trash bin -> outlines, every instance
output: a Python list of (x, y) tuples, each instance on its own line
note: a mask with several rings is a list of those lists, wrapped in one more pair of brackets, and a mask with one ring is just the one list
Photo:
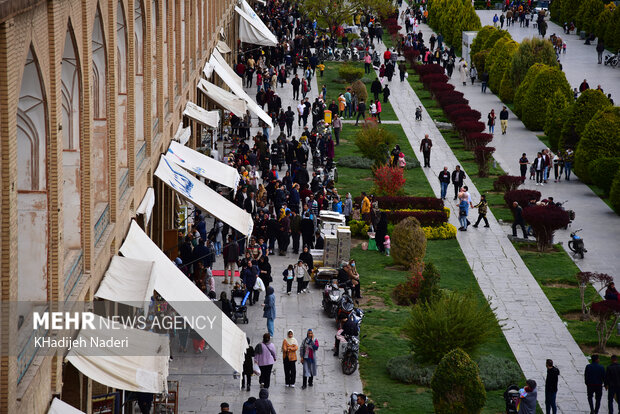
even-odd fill
[(329, 110), (325, 110), (324, 113), (324, 122), (328, 124), (331, 124), (332, 120), (332, 112)]
[(581, 40), (585, 40), (586, 36), (586, 32), (584, 31), (580, 31), (580, 38)]

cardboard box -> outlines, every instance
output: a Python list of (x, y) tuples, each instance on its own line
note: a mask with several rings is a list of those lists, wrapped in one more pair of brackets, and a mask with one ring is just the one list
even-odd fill
[(337, 267), (338, 261), (338, 238), (334, 235), (325, 235), (324, 240), (324, 246), (323, 265), (329, 267)]
[(349, 227), (340, 226), (337, 231), (338, 247), (338, 262), (345, 261), (350, 261), (351, 239), (351, 233)]

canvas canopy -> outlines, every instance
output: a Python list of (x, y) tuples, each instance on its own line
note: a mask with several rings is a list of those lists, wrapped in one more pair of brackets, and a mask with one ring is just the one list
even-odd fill
[(240, 16), (239, 31), (239, 39), (243, 42), (265, 46), (277, 46), (277, 38), (267, 27), (257, 14), (245, 0), (242, 0), (240, 7), (235, 7), (235, 9)]
[(205, 178), (228, 187), (236, 191), (238, 185), (240, 180), (240, 176), (237, 169), (225, 164), (185, 146), (181, 145), (176, 142), (172, 141), (165, 156), (176, 164)]
[(256, 115), (273, 129), (273, 125), (271, 117), (245, 92), (241, 83), (241, 78), (237, 75), (234, 72), (219, 53), (215, 49), (209, 61), (205, 66), (204, 71), (205, 76), (209, 77), (211, 72), (215, 70), (217, 74), (231, 90), (236, 95), (246, 101), (249, 110)]
[(193, 329), (234, 369), (238, 372), (242, 372), (245, 351), (247, 347), (246, 334), (240, 329), (211, 301), (206, 298), (203, 292), (180, 271), (176, 266), (154, 243), (142, 230), (136, 222), (132, 221), (129, 231), (120, 251), (125, 257), (155, 262), (153, 276), (155, 289), (175, 310), (179, 314), (187, 318), (205, 316), (214, 321), (212, 326), (208, 324), (201, 328), (197, 326)]
[(223, 54), (229, 53), (232, 51), (228, 45), (224, 42), (220, 40), (219, 42), (218, 40), (217, 47), (216, 45), (218, 51)]
[(200, 107), (192, 102), (188, 101), (184, 110), (183, 115), (188, 117), (205, 126), (217, 128), (219, 125), (219, 111), (208, 111)]
[(151, 215), (155, 202), (155, 195), (153, 187), (148, 187), (146, 193), (136, 211), (136, 214), (141, 214), (145, 215), (144, 225), (146, 225), (150, 220)]
[(198, 88), (208, 97), (216, 103), (241, 118), (247, 112), (247, 105), (245, 100), (219, 87), (214, 84), (203, 79), (201, 79), (198, 84)]
[(179, 125), (174, 137), (174, 141), (175, 140), (179, 142), (183, 145), (185, 145), (189, 140), (191, 136), (191, 127), (189, 126), (184, 128), (182, 121)]
[(66, 359), (87, 377), (107, 386), (129, 391), (153, 393), (161, 393), (166, 391), (167, 387), (169, 352), (169, 339), (167, 335), (161, 335), (117, 324), (107, 328), (100, 322), (101, 316), (93, 315), (95, 329), (81, 329), (76, 338), (79, 343), (92, 344), (92, 340), (99, 341), (112, 339), (127, 340), (127, 346), (107, 346), (103, 347), (87, 346), (73, 346), (67, 354)]
[(48, 414), (84, 414), (84, 412), (79, 410), (65, 402), (56, 398), (54, 398), (48, 411)]
[(176, 163), (173, 159), (172, 155), (162, 155), (160, 161), (154, 174), (179, 194), (237, 230), (249, 238), (253, 229), (253, 221), (251, 215), (228, 200), (207, 186), (180, 167)]
[(129, 258), (120, 256), (114, 256), (111, 261), (97, 292), (95, 293), (95, 297), (133, 306), (140, 304), (149, 303), (153, 293), (155, 281), (153, 277), (154, 262)]

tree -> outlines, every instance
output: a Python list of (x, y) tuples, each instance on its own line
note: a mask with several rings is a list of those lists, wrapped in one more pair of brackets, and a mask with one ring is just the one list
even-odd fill
[(513, 39), (508, 31), (502, 30), (497, 29), (496, 31), (491, 33), (491, 34), (486, 41), (482, 50), (488, 49), (492, 49), (496, 42), (500, 39), (506, 37), (510, 39)]
[(579, 9), (580, 4), (582, 0), (562, 0), (561, 7), (561, 18), (559, 24), (562, 25), (562, 23), (567, 22), (567, 23), (574, 22)]
[(511, 103), (514, 99), (515, 90), (513, 86), (512, 80), (510, 78), (510, 73), (508, 69), (504, 73), (500, 86), (499, 94), (502, 101), (506, 103)]
[(598, 187), (602, 189), (605, 196), (609, 196), (614, 178), (617, 172), (620, 171), (620, 156), (618, 157), (606, 157), (593, 160), (590, 164), (589, 170), (593, 183)]
[(576, 16), (575, 17), (575, 22), (578, 29), (586, 32), (587, 33), (591, 33), (595, 30), (595, 26), (597, 22), (597, 18), (604, 8), (604, 3), (600, 0), (583, 0), (580, 5)]
[(508, 38), (504, 38), (497, 42), (487, 58), (487, 62), (491, 64), (489, 68), (489, 86), (492, 91), (497, 94), (500, 90), (500, 86), (506, 72), (510, 67), (512, 57), (519, 47), (518, 43)]
[(596, 24), (594, 28), (594, 32), (599, 41), (603, 40), (603, 41), (607, 40), (605, 38), (608, 26), (612, 20), (613, 16), (613, 11), (615, 7), (613, 3), (610, 3), (605, 6), (603, 10), (599, 15), (596, 20)]
[(514, 112), (517, 117), (521, 117), (522, 113), (521, 114), (522, 104), (525, 96), (528, 91), (531, 84), (537, 75), (547, 65), (541, 64), (534, 64), (529, 68), (525, 77), (519, 86), (515, 91), (514, 102)]
[(431, 388), (433, 392), (433, 405), (435, 414), (479, 414), (486, 403), (486, 392), (482, 382), (477, 364), (462, 349), (455, 349), (442, 358), (433, 375), (431, 382)]
[(616, 212), (620, 212), (620, 169), (615, 175), (611, 188), (610, 193), (610, 197), (609, 197), (611, 205), (612, 205)]
[(605, 39), (605, 45), (614, 49), (620, 48), (620, 7), (615, 7), (609, 23), (606, 30)]
[(594, 89), (588, 89), (581, 93), (578, 99), (569, 107), (565, 123), (562, 128), (559, 148), (564, 149), (568, 147), (574, 148), (578, 143), (581, 136), (586, 125), (598, 111), (607, 107), (611, 106), (611, 102), (601, 91)]
[(429, 262), (424, 265), (424, 269), (422, 273), (422, 279), (420, 286), (418, 300), (422, 302), (430, 302), (439, 298), (440, 294), (440, 289), (439, 285), (440, 281), (440, 274), (437, 268), (432, 262)]
[(589, 166), (592, 161), (599, 158), (620, 156), (620, 108), (608, 106), (596, 113), (586, 125), (575, 152), (575, 172), (583, 182), (590, 182)]
[(545, 65), (537, 74), (527, 92), (522, 103), (522, 109), (521, 120), (528, 129), (537, 131), (543, 129), (546, 119), (546, 111), (548, 103), (551, 99), (556, 91), (562, 91), (568, 100), (572, 97), (572, 93), (570, 85), (566, 79), (564, 72), (557, 67), (550, 67)]
[(391, 254), (395, 264), (404, 266), (410, 268), (419, 264), (425, 256), (427, 240), (419, 221), (414, 217), (407, 217), (394, 226), (392, 233), (391, 244)]
[(478, 32), (472, 43), (470, 50), (470, 55), (473, 56), (480, 51), (484, 50), (484, 46), (486, 42), (493, 32), (499, 31), (496, 27), (487, 25), (481, 28)]
[(395, 145), (397, 138), (394, 134), (375, 123), (362, 126), (362, 129), (357, 132), (355, 143), (358, 148), (366, 158), (373, 160), (376, 166), (382, 165), (386, 162), (390, 149)]
[(402, 168), (385, 165), (381, 165), (373, 170), (374, 181), (377, 194), (381, 196), (385, 195), (388, 196), (394, 196), (402, 192), (402, 188), (405, 184), (406, 180), (404, 176), (404, 169)]
[(599, 302), (593, 303), (590, 308), (590, 313), (595, 319), (597, 323), (596, 327), (598, 339), (598, 345), (593, 352), (605, 354), (607, 341), (615, 331), (620, 315), (620, 302), (613, 300), (605, 300)]
[(527, 206), (528, 202), (532, 200), (539, 201), (541, 198), (541, 192), (534, 190), (527, 190), (515, 190), (509, 191), (504, 194), (504, 199), (508, 207), (512, 209), (513, 202), (515, 201), (522, 207)]
[(555, 230), (566, 227), (570, 223), (569, 213), (560, 207), (548, 205), (546, 206), (532, 206), (528, 207), (523, 210), (523, 216), (526, 222), (531, 225), (535, 232), (536, 236), (538, 250), (542, 252), (551, 247)]
[(486, 68), (486, 58), (487, 58), (490, 51), (488, 50), (483, 50), (479, 52), (478, 51), (475, 55), (471, 55), (473, 56), (473, 63), (478, 73), (478, 78), (480, 79), (482, 75)]
[(557, 151), (562, 129), (566, 119), (567, 110), (569, 103), (564, 94), (560, 91), (556, 91), (552, 98), (547, 105), (546, 116), (546, 120), (544, 128), (545, 135), (548, 137), (550, 143), (550, 147), (553, 151)]
[(613, 282), (613, 277), (609, 275), (604, 273), (588, 272), (578, 272), (575, 276), (577, 280), (579, 286), (581, 303), (582, 311), (581, 320), (587, 320), (588, 318), (589, 309), (591, 304), (586, 304), (586, 294), (587, 286), (596, 283), (603, 285), (598, 291), (599, 295), (602, 290), (606, 288), (609, 283)]
[(489, 172), (489, 165), (492, 158), (492, 154), (496, 151), (494, 147), (478, 146), (474, 148), (474, 159), (478, 165), (478, 177), (487, 177)]
[(516, 90), (525, 77), (530, 67), (536, 63), (541, 63), (550, 66), (557, 66), (557, 58), (553, 46), (549, 40), (537, 38), (527, 38), (522, 40), (517, 50), (512, 56), (509, 72), (513, 87)]

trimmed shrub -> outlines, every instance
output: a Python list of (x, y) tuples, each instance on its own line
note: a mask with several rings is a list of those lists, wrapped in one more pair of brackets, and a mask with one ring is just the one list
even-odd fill
[(564, 94), (560, 91), (556, 91), (552, 98), (547, 105), (546, 116), (546, 120), (544, 128), (545, 135), (549, 138), (550, 148), (554, 151), (558, 150), (561, 132), (567, 116), (567, 110), (569, 103)]
[(368, 92), (365, 84), (360, 80), (356, 80), (351, 84), (351, 88), (352, 92), (355, 92), (356, 96), (357, 96), (359, 101), (363, 100), (366, 101), (368, 100)]
[(582, 30), (589, 34), (594, 31), (598, 16), (603, 11), (604, 7), (604, 3), (600, 0), (582, 0), (575, 18), (575, 23), (578, 30)]
[[(518, 48), (518, 43), (512, 40), (504, 38), (497, 42), (495, 46), (492, 50), (487, 59), (487, 66), (489, 69), (489, 86), (494, 93), (498, 94), (500, 90), (500, 86), (506, 72), (509, 70), (512, 57)], [(489, 62), (493, 54), (495, 55), (492, 60), (491, 66), (489, 66)]]
[(413, 217), (417, 219), (423, 227), (429, 227), (439, 226), (447, 222), (448, 218), (445, 211), (431, 211), (409, 210), (387, 210), (386, 213), (387, 219), (389, 223), (399, 223), (406, 218)]
[(413, 307), (403, 329), (405, 334), (410, 341), (416, 360), (433, 363), (437, 363), (444, 355), (456, 348), (460, 348), (474, 354), (484, 342), (488, 340), (497, 327), (497, 322), (494, 314), (488, 303), (477, 295), (470, 292), (445, 292), (432, 302), (419, 303)]
[(486, 68), (486, 60), (490, 52), (490, 50), (483, 50), (479, 52), (471, 56), (474, 56), (472, 57), (473, 63), (476, 68), (478, 74), (478, 78), (481, 79), (481, 77)]
[(426, 236), (427, 240), (439, 240), (452, 239), (456, 238), (457, 230), (455, 226), (449, 223), (445, 223), (440, 226), (426, 226), (422, 227)]
[(493, 183), (493, 187), (495, 191), (505, 192), (512, 191), (516, 190), (519, 186), (523, 184), (524, 180), (521, 176), (502, 175), (497, 178)]
[(418, 301), (422, 280), (422, 275), (416, 272), (412, 272), (412, 275), (407, 280), (396, 285), (392, 292), (392, 296), (396, 304), (402, 306), (407, 306), (414, 305)]
[(452, 122), (469, 120), (470, 121), (479, 121), (481, 117), (481, 113), (478, 111), (470, 109), (466, 110), (456, 111), (448, 115), (448, 117)]
[(486, 41), (484, 45), (483, 50), (489, 49), (487, 50), (489, 50), (493, 48), (495, 46), (496, 42), (503, 38), (505, 38), (512, 39), (512, 38), (509, 32), (505, 30), (501, 30), (497, 29), (497, 30), (491, 33), (491, 34)]
[(517, 50), (512, 56), (509, 73), (513, 88), (516, 90), (524, 79), (530, 67), (536, 63), (540, 63), (552, 67), (557, 65), (557, 58), (553, 46), (549, 40), (534, 37), (530, 39), (528, 38), (522, 40)]
[(515, 91), (514, 104), (514, 112), (517, 117), (521, 117), (521, 107), (525, 96), (528, 91), (531, 84), (536, 76), (541, 69), (547, 66), (541, 64), (535, 64), (530, 67), (525, 77), (519, 86)]
[(607, 157), (597, 159), (591, 162), (589, 167), (590, 173), (593, 183), (603, 190), (605, 195), (609, 196), (613, 181), (617, 172), (620, 171), (620, 157)]
[(388, 130), (376, 124), (369, 124), (363, 126), (357, 133), (355, 143), (356, 145), (365, 157), (371, 159), (377, 165), (384, 164), (388, 158), (389, 150), (397, 143), (397, 137)]
[(527, 92), (522, 103), (522, 109), (521, 120), (528, 129), (538, 131), (543, 129), (546, 121), (546, 110), (548, 103), (557, 90), (564, 93), (568, 101), (572, 96), (572, 91), (563, 71), (556, 67), (546, 66), (538, 72)]
[(428, 88), (434, 96), (437, 93), (442, 92), (453, 91), (454, 89), (454, 85), (448, 83), (442, 82), (435, 82), (430, 84), (429, 84)]
[(464, 140), (464, 145), (466, 150), (472, 150), (479, 146), (485, 146), (491, 142), (493, 138), (493, 135), (486, 133), (470, 133), (465, 135)]
[(426, 88), (428, 88), (430, 84), (437, 82), (444, 83), (448, 82), (448, 77), (444, 74), (433, 73), (429, 73), (420, 77), (421, 82), (423, 83)]
[[(378, 202), (380, 209), (393, 210), (400, 210), (404, 209), (417, 210), (434, 210), (443, 211), (444, 207), (443, 200), (433, 197), (396, 196), (392, 197), (388, 196), (379, 196), (374, 198)], [(362, 198), (357, 196), (354, 200), (357, 205), (361, 204)]]
[(618, 214), (620, 214), (620, 169), (616, 174), (611, 186), (610, 195), (610, 202), (613, 207)]
[(603, 10), (596, 19), (596, 23), (594, 28), (594, 32), (599, 41), (601, 40), (605, 41), (606, 32), (613, 17), (613, 9), (616, 7), (607, 7), (614, 4), (610, 3), (605, 6)]
[(484, 46), (486, 42), (492, 34), (498, 30), (497, 28), (493, 26), (488, 25), (481, 28), (478, 32), (472, 43), (470, 50), (470, 56), (474, 56), (477, 53), (485, 49)]
[(449, 105), (444, 108), (444, 111), (449, 118), (453, 112), (456, 112), (464, 110), (470, 110), (472, 109), (469, 105), (465, 104), (456, 104), (452, 105)]
[(523, 210), (523, 216), (526, 222), (535, 230), (537, 243), (539, 251), (543, 251), (551, 246), (555, 230), (566, 227), (570, 221), (568, 212), (560, 207), (548, 205), (546, 206), (531, 206)]
[(620, 7), (615, 7), (611, 17), (611, 20), (608, 25), (606, 30), (605, 39), (605, 45), (614, 49), (620, 48)]
[(376, 191), (379, 195), (393, 196), (399, 194), (405, 184), (406, 180), (404, 176), (404, 169), (398, 167), (394, 167), (386, 165), (382, 165), (373, 170), (374, 180)]
[(350, 220), (349, 223), (351, 234), (352, 237), (360, 239), (367, 239), (368, 237), (369, 225), (362, 220)]
[(422, 279), (419, 286), (419, 290), (418, 301), (423, 302), (430, 302), (438, 298), (440, 294), (439, 282), (441, 277), (439, 272), (435, 265), (431, 262), (429, 262), (424, 265), (424, 269), (422, 273)]
[(411, 47), (407, 47), (407, 45), (404, 49), (403, 55), (407, 61), (408, 62), (413, 65), (414, 64), (418, 62), (420, 57), (420, 51)]
[(486, 392), (480, 377), (478, 367), (462, 349), (455, 349), (444, 357), (437, 367), (431, 381), (431, 387), (433, 394), (433, 405), (435, 414), (479, 414), (486, 403)]
[(445, 74), (445, 70), (441, 65), (437, 64), (429, 64), (425, 65), (414, 65), (413, 68), (416, 73), (421, 76), (428, 74), (434, 73), (435, 74)]
[(392, 379), (408, 384), (416, 384), (427, 387), (430, 385), (436, 366), (417, 363), (412, 355), (400, 355), (389, 359), (386, 368)]
[(476, 361), (480, 371), (480, 376), (486, 390), (501, 390), (506, 389), (509, 385), (518, 383), (522, 377), (522, 373), (518, 364), (512, 360), (492, 355), (483, 355)]
[(508, 207), (512, 210), (512, 205), (515, 200), (521, 207), (526, 207), (530, 200), (534, 200), (539, 201), (541, 197), (541, 193), (539, 191), (531, 190), (512, 190), (514, 191), (509, 191), (504, 194), (504, 199)]
[(607, 107), (611, 106), (611, 103), (604, 93), (595, 89), (589, 89), (584, 91), (572, 105), (570, 105), (566, 115), (566, 119), (561, 131), (561, 135), (558, 148), (562, 149), (569, 148), (576, 148), (580, 138), (586, 125), (598, 111)]
[(504, 102), (509, 103), (513, 102), (514, 98), (515, 91), (508, 71), (505, 71), (500, 86), (499, 94), (500, 98)]
[(480, 133), (484, 131), (486, 127), (484, 123), (478, 121), (465, 120), (461, 121), (458, 121), (454, 124), (463, 137), (467, 134), (476, 133)]
[(435, 98), (439, 103), (442, 108), (449, 105), (453, 105), (462, 104), (466, 105), (470, 102), (465, 98), (461, 92), (455, 91), (445, 91), (447, 92), (436, 93)]
[(489, 165), (492, 158), (492, 154), (496, 151), (494, 147), (478, 146), (474, 148), (474, 159), (478, 166), (478, 177), (487, 177), (489, 170)]
[(363, 69), (348, 64), (344, 64), (339, 66), (338, 74), (340, 78), (345, 80), (347, 83), (351, 83), (363, 77), (364, 73)]
[(575, 152), (575, 172), (583, 182), (591, 182), (589, 171), (590, 163), (596, 159), (606, 157), (615, 157), (620, 156), (620, 107), (608, 107), (596, 113), (588, 123), (585, 128)]
[(426, 251), (426, 238), (419, 222), (415, 217), (407, 217), (394, 226), (391, 239), (391, 254), (395, 264), (404, 266), (410, 268), (417, 263), (421, 263)]

